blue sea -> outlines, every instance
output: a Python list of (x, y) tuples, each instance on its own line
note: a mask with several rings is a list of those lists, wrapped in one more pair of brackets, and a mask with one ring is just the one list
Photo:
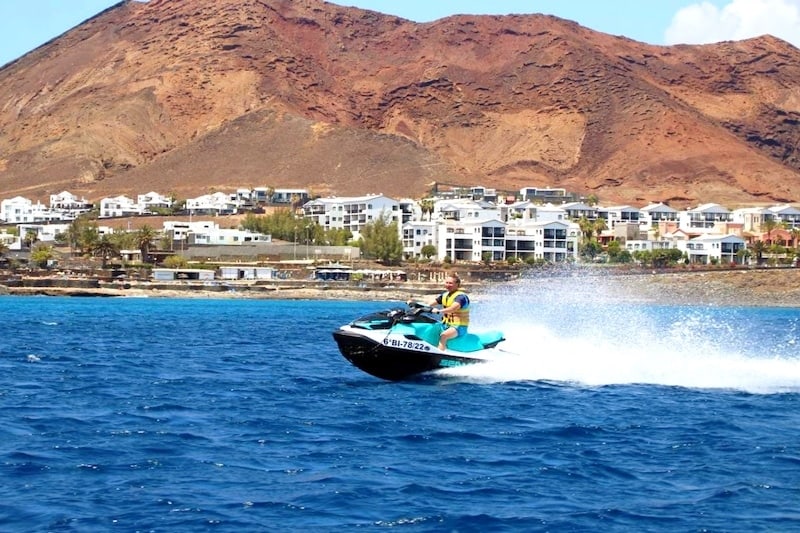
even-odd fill
[(520, 281), (473, 295), (473, 328), (503, 329), (508, 358), (492, 364), (457, 368), (410, 382), (387, 383), (360, 372), (341, 357), (330, 334), (336, 327), (370, 311), (400, 305), (396, 302), (122, 298), (0, 297), (0, 532), (91, 531), (493, 531), (640, 531), (711, 532), (800, 531), (800, 309), (657, 305), (601, 298), (597, 288), (576, 283), (569, 298)]

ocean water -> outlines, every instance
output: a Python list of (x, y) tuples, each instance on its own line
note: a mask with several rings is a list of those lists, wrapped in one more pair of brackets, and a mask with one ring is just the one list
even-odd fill
[(395, 306), (397, 302), (367, 302), (122, 298), (0, 297), (0, 531), (386, 531), (800, 531), (800, 309), (622, 304), (603, 297), (602, 287), (540, 285), (521, 281), (474, 295), (473, 328), (504, 329), (509, 359), (492, 364), (459, 368), (407, 383), (387, 383), (360, 372), (341, 357), (330, 334), (337, 326), (369, 311)]

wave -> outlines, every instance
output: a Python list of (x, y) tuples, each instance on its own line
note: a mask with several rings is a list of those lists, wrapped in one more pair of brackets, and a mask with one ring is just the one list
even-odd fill
[(522, 280), (475, 299), (473, 326), (477, 329), (502, 329), (507, 339), (502, 346), (509, 356), (485, 365), (448, 369), (442, 374), (486, 381), (550, 381), (592, 386), (646, 384), (704, 389), (727, 389), (758, 393), (800, 392), (800, 354), (797, 347), (800, 334), (800, 309), (653, 305), (610, 299), (602, 278), (593, 279), (590, 286), (581, 279), (554, 278), (543, 291), (541, 281)]

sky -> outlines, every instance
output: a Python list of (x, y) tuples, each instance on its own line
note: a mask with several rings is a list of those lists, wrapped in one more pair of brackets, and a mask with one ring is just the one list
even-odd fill
[[(800, 48), (800, 0), (334, 0), (336, 4), (353, 6), (399, 16), (419, 22), (427, 22), (453, 14), (512, 14), (544, 13), (575, 21), (588, 28), (613, 35), (622, 35), (638, 41), (659, 45), (685, 44), (702, 44), (727, 40), (738, 40), (770, 33)], [(116, 3), (119, 0), (0, 0), (0, 65), (12, 61)]]

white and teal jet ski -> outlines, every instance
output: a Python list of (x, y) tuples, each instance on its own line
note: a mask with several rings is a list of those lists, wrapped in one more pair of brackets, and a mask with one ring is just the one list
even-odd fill
[(386, 380), (402, 380), (434, 370), (491, 361), (505, 353), (496, 347), (505, 338), (500, 331), (489, 331), (481, 333), (470, 332), (449, 341), (445, 351), (438, 350), (438, 343), (442, 328), (438, 315), (432, 313), (432, 307), (412, 303), (408, 308), (397, 308), (372, 313), (359, 318), (333, 332), (333, 336), (343, 356), (355, 366), (367, 373)]

